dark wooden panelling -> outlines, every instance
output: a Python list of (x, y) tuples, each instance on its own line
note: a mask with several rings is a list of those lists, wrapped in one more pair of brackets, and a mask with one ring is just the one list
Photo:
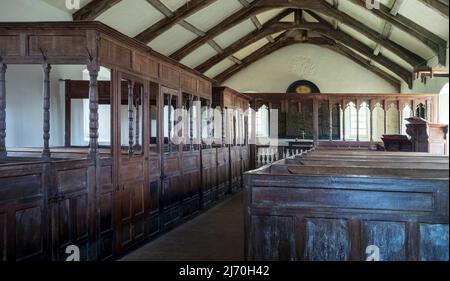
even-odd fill
[(42, 51), (44, 51), (47, 56), (86, 56), (87, 41), (85, 36), (69, 36), (61, 34), (62, 35), (31, 35), (28, 37), (29, 51), (29, 55), (34, 56), (42, 56)]
[(350, 236), (348, 230), (348, 224), (346, 220), (330, 219), (311, 219), (306, 219), (306, 242), (305, 259), (311, 261), (345, 261), (350, 259)]
[(197, 91), (197, 82), (196, 78), (186, 73), (182, 73), (181, 78), (181, 87), (182, 91), (186, 91), (192, 93), (196, 93)]
[[(396, 169), (392, 169), (388, 175), (384, 175), (378, 170), (384, 170), (384, 162), (380, 161), (365, 173), (353, 176), (337, 175), (327, 167), (301, 165), (302, 159), (310, 159), (323, 153), (322, 160), (326, 162), (328, 157), (334, 158), (333, 152), (323, 152), (319, 150), (292, 159), (279, 161), (269, 166), (247, 173), (244, 177), (246, 192), (246, 229), (247, 259), (253, 260), (261, 258), (251, 249), (276, 246), (256, 238), (255, 233), (271, 233), (275, 223), (265, 225), (257, 224), (261, 217), (275, 218), (293, 216), (298, 217), (294, 228), (289, 235), (295, 239), (297, 258), (303, 260), (318, 260), (322, 261), (335, 260), (364, 260), (374, 252), (366, 253), (368, 246), (376, 246), (379, 250), (379, 259), (383, 261), (438, 260), (448, 260), (448, 186), (448, 179), (442, 175), (449, 172), (445, 169), (449, 159), (423, 155), (428, 164), (443, 165), (442, 173), (435, 177), (433, 173), (428, 173), (428, 168), (405, 169), (399, 176), (395, 176)], [(406, 163), (418, 161), (411, 154), (397, 155), (382, 155), (389, 159), (390, 163)], [(297, 166), (297, 173), (286, 173), (287, 167)], [(284, 256), (292, 256), (293, 249), (285, 249)], [(349, 162), (349, 158), (358, 159), (358, 155), (346, 156), (345, 161)], [(362, 151), (361, 162), (368, 158)], [(339, 161), (329, 161), (339, 166)], [(276, 252), (275, 248), (266, 251)], [(444, 163), (439, 162), (444, 159)]]
[[(407, 260), (407, 256), (406, 254), (407, 248), (406, 223), (388, 222), (366, 221), (362, 223), (362, 242), (361, 246), (363, 251), (368, 247), (372, 245), (377, 246), (380, 250), (380, 261), (396, 261)], [(366, 256), (365, 251), (362, 255)]]
[(61, 192), (69, 192), (81, 189), (83, 189), (87, 188), (87, 176), (85, 167), (80, 169), (71, 170), (65, 171), (61, 171), (59, 174), (58, 172), (59, 190)]
[[(316, 188), (293, 189), (283, 188), (258, 188), (252, 194), (252, 200), (261, 204), (275, 204), (281, 201), (290, 206), (297, 207), (307, 207), (313, 205), (316, 207), (333, 208), (358, 209), (376, 210), (383, 209), (387, 209), (399, 211), (426, 211), (430, 212), (434, 210), (434, 200), (433, 193), (411, 193), (388, 191), (387, 192), (360, 190), (335, 190)], [(371, 205), (366, 203), (371, 201)]]
[(419, 260), (424, 261), (449, 261), (449, 225), (437, 224), (420, 224), (419, 230), (420, 232)]
[(295, 227), (294, 218), (290, 217), (268, 216), (254, 216), (252, 219), (252, 239), (257, 242), (253, 244), (253, 255), (256, 260), (263, 261), (277, 260), (284, 261), (292, 261), (297, 259), (297, 247), (300, 245), (296, 245), (295, 233), (294, 229)]
[(7, 224), (7, 218), (6, 220), (7, 215), (6, 213), (0, 212), (0, 261), (6, 261), (7, 259), (7, 235), (8, 231)]
[(0, 49), (4, 52), (1, 56), (19, 56), (20, 54), (20, 36), (18, 35), (1, 35), (0, 38)]
[(212, 90), (211, 83), (207, 81), (203, 80), (198, 80), (198, 93), (203, 97), (208, 98), (206, 99), (211, 99), (211, 94)]
[(101, 60), (108, 64), (115, 65), (123, 67), (127, 69), (131, 69), (132, 55), (132, 51), (129, 49), (121, 46), (115, 43), (104, 38), (100, 39), (100, 56)]
[(41, 188), (41, 175), (27, 175), (23, 176), (18, 176), (14, 177), (0, 178), (0, 195), (1, 201), (16, 200), (22, 198), (28, 198), (33, 196), (40, 195), (42, 191)]
[(159, 63), (154, 60), (147, 58), (148, 57), (139, 53), (135, 52), (134, 54), (133, 65), (133, 70), (141, 74), (154, 78), (158, 78), (159, 74)]
[(15, 254), (18, 261), (33, 257), (39, 255), (43, 253), (43, 222), (42, 211), (40, 206), (34, 206), (32, 207), (16, 211), (15, 216), (15, 223), (16, 227), (15, 232), (15, 247), (16, 249)]
[(180, 84), (180, 72), (174, 69), (167, 65), (163, 64), (161, 64), (160, 67), (160, 79), (174, 86), (179, 86)]

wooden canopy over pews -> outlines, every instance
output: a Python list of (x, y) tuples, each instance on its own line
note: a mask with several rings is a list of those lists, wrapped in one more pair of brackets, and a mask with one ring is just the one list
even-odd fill
[[(248, 143), (244, 134), (244, 115), (239, 113), (247, 109), (250, 101), (239, 93), (239, 102), (224, 89), (212, 90), (212, 81), (199, 73), (153, 51), (143, 44), (97, 22), (81, 22), (59, 23), (0, 23), (0, 234), (0, 261), (66, 260), (65, 248), (69, 245), (76, 245), (81, 249), (81, 260), (104, 260), (111, 259), (148, 240), (155, 238), (197, 214), (240, 188), (242, 183), (242, 173), (249, 168)], [(5, 141), (9, 129), (5, 123), (9, 82), (6, 78), (7, 64), (43, 64), (43, 82), (44, 126), (42, 132), (43, 148), (6, 148)], [(86, 65), (89, 73), (89, 81), (66, 80), (66, 124), (65, 147), (50, 147), (50, 140), (50, 76), (52, 64)], [(89, 145), (84, 147), (72, 147), (70, 133), (70, 103), (75, 99), (89, 100)], [(209, 124), (213, 121), (208, 110), (217, 105), (226, 105), (224, 129), (231, 132), (230, 143), (219, 137), (214, 143), (203, 142), (202, 120)], [(187, 119), (190, 124), (187, 138), (180, 143), (172, 142), (171, 138), (177, 134), (174, 127), (175, 119), (164, 116), (164, 110), (191, 109), (196, 105), (198, 117), (191, 110)], [(99, 125), (112, 127), (109, 144), (99, 145)], [(111, 124), (99, 119), (99, 104), (111, 106)], [(111, 70), (111, 81), (98, 81), (100, 66)], [(104, 6), (98, 6), (99, 11), (110, 4), (106, 1), (100, 1)], [(126, 129), (127, 142), (123, 144), (122, 133)], [(126, 116), (122, 112), (122, 105), (128, 105)], [(169, 134), (163, 131), (167, 125)]]
[(416, 153), (396, 153), (360, 151), (354, 152), (318, 149), (292, 158), (286, 159), (244, 174), (246, 215), (246, 258), (250, 260), (363, 261), (374, 257), (374, 245), (379, 251), (379, 256), (375, 259), (383, 261), (448, 261), (449, 257), (449, 206), (448, 157)]

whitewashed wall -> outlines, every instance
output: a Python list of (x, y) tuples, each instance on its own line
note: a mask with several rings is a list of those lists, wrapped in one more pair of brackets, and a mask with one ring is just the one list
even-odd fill
[[(398, 90), (381, 78), (350, 60), (330, 50), (307, 44), (298, 44), (283, 48), (260, 60), (252, 64), (223, 83), (223, 84), (239, 91), (276, 92), (282, 93), (286, 91), (290, 84), (298, 80), (305, 79), (315, 83), (323, 93), (366, 93), (370, 92), (383, 93), (388, 93), (397, 92)], [(294, 66), (296, 61), (306, 61), (312, 62), (312, 67), (308, 67), (305, 71)]]
[[(7, 146), (41, 147), (43, 143), (42, 131), (43, 125), (43, 106), (42, 96), (43, 86), (43, 75), (42, 66), (38, 65), (9, 65), (7, 71), (6, 77), (7, 103), (6, 107), (7, 133), (6, 142)], [(61, 66), (53, 65), (51, 72), (51, 101), (50, 112), (51, 128), (50, 132), (51, 136), (50, 143), (53, 146), (59, 146), (64, 144), (64, 116), (65, 112), (64, 103), (64, 90), (63, 83), (58, 79), (67, 79), (80, 80), (82, 77), (82, 70), (86, 67), (82, 66)]]

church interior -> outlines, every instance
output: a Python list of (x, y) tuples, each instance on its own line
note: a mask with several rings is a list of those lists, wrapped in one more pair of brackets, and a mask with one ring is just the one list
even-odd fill
[(449, 0), (439, 0), (35, 0), (0, 0), (0, 261), (369, 261), (449, 261), (449, 43)]

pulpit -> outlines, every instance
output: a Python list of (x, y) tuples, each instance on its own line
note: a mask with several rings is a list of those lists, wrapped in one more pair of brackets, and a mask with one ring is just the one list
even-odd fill
[(407, 133), (410, 137), (413, 145), (413, 152), (427, 152), (433, 154), (448, 154), (447, 147), (447, 141), (448, 125), (428, 122), (428, 121), (419, 117), (411, 117), (405, 120), (409, 122), (409, 124), (406, 124), (407, 129)]
[(393, 151), (410, 152), (414, 152), (411, 140), (406, 136), (404, 135), (383, 135), (382, 139), (384, 144), (384, 147), (386, 151)]

